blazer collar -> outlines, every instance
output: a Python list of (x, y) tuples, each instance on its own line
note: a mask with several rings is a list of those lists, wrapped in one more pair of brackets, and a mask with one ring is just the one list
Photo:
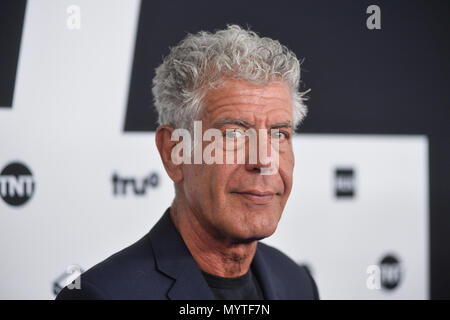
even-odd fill
[(150, 239), (155, 257), (156, 268), (161, 272), (175, 280), (167, 294), (169, 299), (180, 300), (209, 300), (215, 298), (194, 259), (184, 243), (184, 241), (172, 222), (170, 216), (170, 208), (168, 208), (158, 222), (150, 232)]
[(265, 257), (262, 250), (260, 248), (260, 243), (258, 242), (257, 248), (252, 262), (253, 268), (252, 270), (254, 271), (258, 280), (264, 295), (265, 299), (269, 300), (273, 300), (280, 299), (275, 289), (275, 284), (272, 279), (273, 279), (272, 271), (270, 267), (270, 260)]
[[(194, 259), (185, 244), (181, 236), (175, 227), (170, 217), (170, 208), (168, 208), (160, 219), (150, 232), (150, 239), (155, 257), (156, 268), (163, 273), (174, 280), (174, 283), (169, 290), (167, 294), (169, 299), (180, 300), (209, 300), (215, 298)], [(274, 289), (274, 285), (271, 279), (270, 261), (267, 261), (259, 247), (259, 243), (252, 263), (253, 269), (261, 286), (264, 295), (266, 299), (276, 299), (278, 298)]]

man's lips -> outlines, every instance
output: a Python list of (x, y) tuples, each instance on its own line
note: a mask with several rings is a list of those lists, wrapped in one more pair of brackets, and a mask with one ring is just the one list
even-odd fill
[(269, 191), (248, 190), (245, 191), (231, 192), (237, 194), (250, 201), (256, 204), (267, 204), (271, 202), (273, 198), (277, 193), (270, 191)]

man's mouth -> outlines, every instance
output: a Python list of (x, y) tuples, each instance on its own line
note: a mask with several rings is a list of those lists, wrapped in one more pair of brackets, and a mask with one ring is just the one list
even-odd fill
[(273, 200), (273, 197), (278, 194), (277, 193), (270, 191), (250, 190), (244, 190), (246, 191), (232, 192), (255, 204), (261, 204), (259, 205), (268, 204)]

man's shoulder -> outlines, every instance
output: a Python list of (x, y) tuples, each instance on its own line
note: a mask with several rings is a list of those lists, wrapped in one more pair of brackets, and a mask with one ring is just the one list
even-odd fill
[(289, 297), (307, 296), (311, 299), (319, 299), (319, 295), (317, 286), (307, 266), (298, 264), (284, 253), (276, 248), (261, 242), (258, 242), (258, 249), (266, 262), (269, 271), (273, 278), (273, 283), (279, 287), (279, 289), (284, 295), (283, 299), (290, 299)]
[[(159, 296), (160, 290), (152, 290), (151, 287), (157, 288), (166, 285), (166, 277), (163, 277), (156, 269), (154, 256), (151, 245), (149, 234), (148, 234), (131, 245), (110, 256), (101, 262), (95, 265), (80, 276), (81, 289), (70, 289), (66, 287), (58, 294), (57, 299), (143, 299), (147, 298), (160, 299), (164, 299), (164, 296)], [(153, 284), (150, 288), (147, 284)]]

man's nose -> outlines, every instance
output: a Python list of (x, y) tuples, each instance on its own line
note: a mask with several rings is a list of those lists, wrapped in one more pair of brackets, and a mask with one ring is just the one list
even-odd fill
[(246, 170), (250, 171), (261, 172), (261, 168), (270, 168), (272, 164), (273, 159), (272, 158), (274, 150), (271, 145), (271, 140), (269, 135), (266, 130), (261, 130), (256, 133), (256, 137), (253, 142), (249, 138), (246, 147), (246, 157), (245, 166)]

